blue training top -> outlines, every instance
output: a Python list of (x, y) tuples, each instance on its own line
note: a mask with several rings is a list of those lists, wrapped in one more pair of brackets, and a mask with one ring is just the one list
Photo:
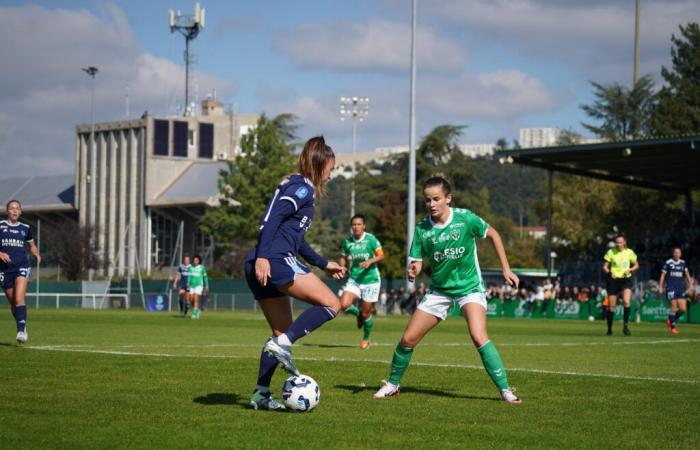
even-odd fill
[(180, 288), (184, 288), (187, 287), (187, 276), (189, 269), (190, 265), (182, 264), (180, 264), (177, 269), (177, 273), (179, 274), (179, 280), (178, 284)]
[(675, 261), (671, 258), (666, 261), (661, 271), (666, 274), (665, 284), (668, 291), (683, 292), (685, 291), (685, 287), (683, 279), (687, 269), (685, 261), (682, 259)]
[(324, 269), (329, 262), (314, 251), (304, 238), (306, 233), (309, 229), (314, 216), (315, 199), (314, 188), (312, 182), (298, 173), (287, 177), (279, 184), (272, 198), (266, 207), (265, 214), (260, 221), (260, 230), (256, 247), (248, 254), (248, 262), (260, 258), (281, 258), (300, 255), (311, 264)]
[(0, 271), (10, 271), (17, 270), (21, 268), (31, 267), (28, 255), (25, 247), (25, 243), (33, 241), (33, 237), (31, 231), (30, 226), (21, 222), (10, 224), (6, 219), (0, 222), (0, 251), (9, 254), (11, 261), (9, 264), (0, 261)]

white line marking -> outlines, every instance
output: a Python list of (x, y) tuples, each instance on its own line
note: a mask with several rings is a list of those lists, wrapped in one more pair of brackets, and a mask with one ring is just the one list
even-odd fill
[[(59, 346), (28, 346), (24, 348), (37, 350), (67, 352), (103, 354), (108, 355), (131, 356), (163, 357), (168, 358), (224, 359), (257, 359), (259, 356), (213, 355), (203, 355), (181, 354), (101, 350), (100, 349), (70, 348)], [(700, 384), (700, 379), (678, 379), (662, 377), (637, 376), (566, 371), (558, 371), (542, 369), (524, 368), (517, 368), (509, 367), (506, 371), (554, 375), (607, 378), (640, 381), (652, 381), (691, 384)], [(389, 365), (389, 361), (376, 359), (327, 358), (297, 357), (297, 361), (330, 362), (366, 363), (372, 363)], [(412, 362), (413, 366), (483, 370), (483, 366), (477, 365), (433, 363), (429, 362)]]
[[(631, 341), (627, 341), (613, 342), (609, 341), (595, 342), (551, 342), (517, 343), (509, 343), (505, 342), (497, 343), (498, 346), (528, 347), (573, 346), (596, 346), (619, 345), (656, 345), (700, 342), (700, 339), (661, 339), (663, 340)], [(262, 344), (234, 344), (236, 343), (224, 344), (143, 344), (121, 345), (106, 345), (106, 347), (123, 349), (132, 348), (250, 348), (262, 348)], [(462, 342), (421, 343), (419, 347), (449, 347), (472, 346), (471, 342), (466, 341)], [(308, 344), (300, 343), (299, 346), (304, 347), (312, 347), (319, 345), (332, 347), (355, 348), (355, 344), (338, 343)], [(49, 345), (44, 347), (67, 348), (94, 348), (94, 345)], [(393, 347), (397, 343), (378, 343), (372, 342), (372, 346), (388, 346)]]

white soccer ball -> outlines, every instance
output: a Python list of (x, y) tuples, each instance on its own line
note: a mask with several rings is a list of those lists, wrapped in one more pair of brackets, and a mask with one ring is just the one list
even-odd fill
[(311, 410), (318, 405), (320, 397), (320, 388), (314, 379), (306, 375), (290, 376), (284, 383), (282, 387), (282, 398), (287, 408), (294, 411), (298, 411), (302, 412)]

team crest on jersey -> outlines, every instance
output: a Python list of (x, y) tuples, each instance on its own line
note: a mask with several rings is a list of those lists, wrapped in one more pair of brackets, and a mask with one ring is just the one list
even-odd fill
[(435, 252), (433, 257), (436, 262), (439, 262), (445, 259), (445, 255), (441, 252), (437, 251)]
[(299, 199), (303, 199), (308, 195), (309, 191), (309, 190), (307, 187), (303, 186), (297, 189), (294, 195), (298, 197)]
[(460, 231), (457, 229), (453, 229), (451, 232), (451, 237), (456, 241), (459, 239), (460, 235)]

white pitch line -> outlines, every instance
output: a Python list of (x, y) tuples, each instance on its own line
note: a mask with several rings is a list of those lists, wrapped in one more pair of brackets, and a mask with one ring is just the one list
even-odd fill
[[(257, 356), (216, 355), (202, 355), (159, 353), (119, 351), (79, 348), (69, 348), (61, 346), (28, 346), (24, 348), (37, 350), (67, 352), (128, 356), (139, 356), (173, 358), (220, 359), (257, 359)], [(652, 381), (689, 384), (700, 384), (700, 379), (679, 379), (660, 377), (638, 376), (567, 371), (558, 371), (542, 369), (524, 368), (517, 368), (509, 367), (506, 371), (554, 375), (606, 378), (640, 381)], [(388, 360), (368, 359), (334, 358), (296, 357), (297, 361), (330, 362), (366, 363), (389, 364)], [(478, 365), (450, 364), (423, 362), (412, 362), (413, 366), (483, 370), (483, 366)]]
[[(498, 346), (532, 347), (540, 347), (561, 346), (565, 347), (584, 346), (631, 345), (659, 345), (700, 342), (700, 339), (663, 339), (659, 340), (611, 342), (610, 341), (592, 342), (545, 342), (523, 343), (509, 343), (505, 342), (497, 343)], [(111, 348), (125, 349), (130, 348), (186, 348), (261, 348), (262, 344), (237, 344), (233, 343), (227, 344), (142, 344), (120, 345), (106, 345), (106, 347)], [(462, 342), (430, 343), (421, 343), (419, 347), (457, 347), (462, 346), (471, 347), (472, 345), (469, 341)], [(338, 343), (306, 344), (300, 343), (300, 347), (312, 347), (316, 345), (324, 345), (333, 347), (356, 348), (355, 344)], [(51, 345), (42, 347), (71, 348), (94, 348), (94, 345), (62, 345), (50, 346)], [(393, 347), (397, 343), (377, 343), (373, 342), (372, 346), (389, 346)]]

